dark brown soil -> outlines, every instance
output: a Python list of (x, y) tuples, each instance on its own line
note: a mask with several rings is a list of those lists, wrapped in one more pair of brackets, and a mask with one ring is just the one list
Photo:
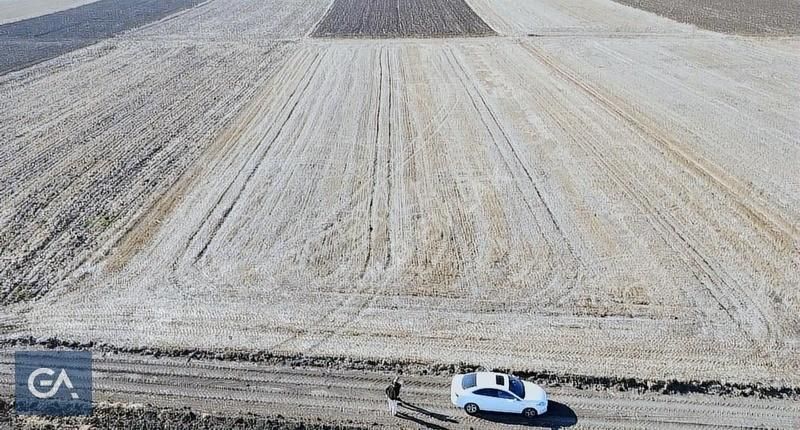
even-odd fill
[(87, 417), (42, 417), (32, 420), (16, 417), (13, 412), (13, 400), (0, 398), (0, 426), (12, 426), (17, 429), (31, 430), (84, 428), (101, 429), (124, 429), (128, 430), (163, 429), (199, 430), (222, 429), (245, 430), (354, 430), (362, 428), (338, 424), (328, 424), (319, 422), (307, 423), (287, 419), (279, 415), (268, 417), (250, 414), (241, 416), (224, 416), (197, 413), (188, 408), (179, 409), (159, 408), (152, 406), (96, 405), (92, 415)]
[(795, 35), (800, 34), (800, 1), (796, 0), (613, 0), (619, 3), (646, 10), (677, 21), (696, 25), (701, 28), (724, 33), (750, 35)]
[(101, 0), (78, 7), (0, 26), (0, 50), (4, 53), (0, 57), (0, 74), (20, 69), (92, 44), (130, 29), (144, 25), (185, 9), (201, 4), (204, 0)]
[(410, 0), (399, 2), (395, 0), (337, 0), (312, 34), (316, 37), (358, 37), (369, 38), (416, 37), (480, 36), (495, 35), (494, 31), (462, 0)]

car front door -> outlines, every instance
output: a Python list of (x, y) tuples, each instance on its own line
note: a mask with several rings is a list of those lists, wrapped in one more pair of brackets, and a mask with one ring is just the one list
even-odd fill
[(522, 405), (523, 402), (520, 401), (518, 397), (507, 391), (497, 389), (499, 390), (495, 390), (497, 393), (498, 406), (500, 407), (502, 412), (513, 413), (521, 413)]
[(499, 412), (503, 412), (503, 406), (500, 398), (498, 397), (497, 390), (493, 389), (485, 389), (487, 388), (474, 391), (476, 402), (482, 411)]

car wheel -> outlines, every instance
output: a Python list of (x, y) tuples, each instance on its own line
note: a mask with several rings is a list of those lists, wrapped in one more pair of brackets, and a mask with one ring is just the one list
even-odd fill
[(467, 403), (464, 408), (468, 415), (473, 415), (477, 414), (480, 410), (477, 404), (473, 403)]
[(527, 408), (522, 411), (522, 415), (527, 418), (533, 418), (537, 416), (538, 414), (537, 410), (533, 408)]

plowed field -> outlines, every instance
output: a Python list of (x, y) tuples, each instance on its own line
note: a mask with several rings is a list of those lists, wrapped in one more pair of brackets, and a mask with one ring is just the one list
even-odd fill
[(493, 30), (462, 0), (421, 0), (401, 1), (383, 0), (335, 0), (324, 18), (315, 30), (314, 35), (318, 37), (412, 37), (473, 36), (490, 35), (494, 34)]

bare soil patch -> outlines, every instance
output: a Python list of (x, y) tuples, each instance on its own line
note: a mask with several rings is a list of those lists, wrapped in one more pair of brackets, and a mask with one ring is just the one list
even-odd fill
[(111, 0), (101, 0), (87, 5), (0, 26), (0, 50), (3, 54), (0, 58), (0, 74), (26, 67), (34, 64), (98, 42), (127, 30), (153, 22), (184, 9), (200, 4), (204, 0), (137, 0), (133, 1)]
[(655, 13), (682, 22), (696, 25), (702, 28), (725, 33), (760, 35), (795, 35), (800, 34), (800, 2), (793, 0), (765, 0), (759, 1), (743, 0), (613, 0), (619, 3)]
[(399, 2), (387, 0), (337, 0), (313, 33), (317, 37), (422, 37), (467, 36), (493, 35), (494, 31), (462, 0), (416, 0)]

